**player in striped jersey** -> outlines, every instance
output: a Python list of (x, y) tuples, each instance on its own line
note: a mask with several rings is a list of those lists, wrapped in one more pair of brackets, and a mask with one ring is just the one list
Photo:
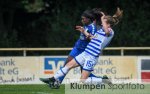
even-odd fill
[[(101, 29), (102, 28), (101, 24), (102, 24), (100, 20), (101, 20), (102, 13), (101, 15), (100, 11), (101, 13), (101, 9), (99, 8), (93, 8), (92, 10), (95, 17), (95, 21), (94, 21), (96, 25), (97, 31)], [(107, 36), (107, 37), (102, 44), (102, 48), (103, 50), (106, 46), (107, 48), (107, 46), (110, 42), (114, 35), (113, 29), (112, 31), (110, 30), (111, 31), (109, 36)], [(80, 26), (79, 28), (81, 28)], [(111, 29), (111, 28), (110, 27), (110, 29)]]
[[(98, 30), (95, 35), (87, 46), (84, 52), (75, 58), (75, 62), (79, 64), (77, 65), (83, 66), (83, 71), (81, 77), (81, 81), (84, 82), (90, 82), (91, 78), (88, 77), (90, 73), (90, 71), (92, 71), (94, 66), (95, 66), (97, 62), (97, 58), (101, 53), (102, 49), (107, 45), (112, 38), (114, 34), (113, 30), (110, 28), (112, 27), (117, 24), (118, 24), (120, 18), (121, 18), (123, 11), (121, 11), (118, 7), (117, 11), (113, 17), (108, 15), (109, 16), (105, 16), (103, 12), (102, 14), (104, 15), (101, 18), (102, 25), (102, 29)], [(85, 34), (87, 36), (89, 36), (89, 34), (85, 32)], [(102, 81), (99, 79), (97, 79), (97, 81)], [(81, 32), (84, 32), (84, 31), (81, 30)], [(87, 79), (88, 78), (90, 79)]]
[[(55, 76), (49, 79), (48, 78), (48, 83), (49, 81), (50, 85), (54, 85), (54, 81), (55, 82), (60, 79), (58, 79), (58, 78), (63, 76), (67, 74), (69, 71), (71, 69), (75, 67), (81, 66), (83, 69), (81, 76), (81, 82), (91, 82), (91, 78), (88, 78), (90, 74), (97, 62), (97, 60), (100, 54), (101, 54), (101, 50), (104, 49), (101, 47), (103, 47), (102, 45), (108, 37), (109, 36), (110, 36), (113, 31), (111, 28), (111, 27), (115, 25), (119, 22), (119, 18), (122, 16), (122, 12), (119, 8), (114, 16), (112, 16), (106, 15), (106, 17), (102, 11), (102, 15), (104, 15), (101, 17), (102, 27), (100, 30), (98, 30), (94, 36), (92, 36), (81, 27), (77, 29), (79, 30), (87, 36), (85, 37), (90, 37), (91, 40), (87, 46), (84, 52), (83, 52), (77, 56), (68, 63), (54, 75)], [(94, 78), (96, 82), (99, 81), (97, 82), (102, 82), (102, 79), (96, 79), (96, 77)], [(45, 83), (47, 83), (46, 81)]]

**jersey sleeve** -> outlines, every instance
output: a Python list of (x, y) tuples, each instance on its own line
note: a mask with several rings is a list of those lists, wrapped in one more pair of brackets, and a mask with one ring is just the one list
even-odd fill
[(110, 35), (114, 35), (114, 33), (113, 29), (109, 28), (108, 29), (110, 33)]
[(87, 32), (93, 35), (95, 34), (96, 30), (96, 26), (92, 24), (92, 25), (87, 26), (86, 31), (87, 29)]

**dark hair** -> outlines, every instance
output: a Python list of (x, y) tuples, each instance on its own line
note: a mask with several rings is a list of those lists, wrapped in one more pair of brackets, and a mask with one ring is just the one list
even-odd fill
[(92, 21), (94, 21), (95, 18), (93, 14), (92, 10), (85, 10), (82, 14), (81, 16), (83, 16), (91, 20)]
[(95, 18), (97, 24), (100, 25), (101, 25), (101, 20), (100, 22), (101, 19), (101, 15), (102, 17), (101, 10), (102, 12), (101, 8), (93, 8), (92, 11)]

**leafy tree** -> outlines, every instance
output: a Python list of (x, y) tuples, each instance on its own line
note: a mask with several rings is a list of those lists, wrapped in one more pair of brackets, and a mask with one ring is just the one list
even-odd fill
[(115, 27), (114, 26), (115, 36), (113, 40), (110, 45), (115, 47), (118, 46), (150, 46), (149, 39), (150, 41), (150, 34), (149, 30), (150, 24), (150, 18), (149, 20), (150, 15), (149, 11), (150, 5), (150, 1), (148, 0), (107, 0), (72, 0), (74, 1), (66, 0), (1, 0), (0, 3), (0, 32), (1, 36), (0, 41), (1, 44), (0, 47), (72, 47), (79, 36), (79, 32), (74, 29), (75, 25), (81, 25), (80, 18), (80, 16), (84, 10), (89, 9), (96, 7), (100, 7), (101, 8), (108, 13), (112, 15), (115, 11), (118, 6), (125, 11), (122, 19), (120, 23)]
[(8, 0), (1, 0), (0, 3), (0, 30), (1, 36), (0, 41), (1, 47), (14, 47), (19, 46), (19, 41), (17, 41), (17, 33), (15, 29), (13, 27), (14, 19), (13, 19), (15, 11), (16, 11), (16, 7), (17, 9), (19, 5), (20, 7), (19, 2), (20, 1), (14, 0), (16, 1)]

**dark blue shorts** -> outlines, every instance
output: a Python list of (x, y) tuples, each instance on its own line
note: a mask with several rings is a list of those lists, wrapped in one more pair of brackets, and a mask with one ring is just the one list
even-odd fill
[(77, 56), (83, 52), (85, 50), (83, 49), (79, 49), (75, 47), (74, 47), (69, 54), (69, 56), (72, 56), (73, 58)]

